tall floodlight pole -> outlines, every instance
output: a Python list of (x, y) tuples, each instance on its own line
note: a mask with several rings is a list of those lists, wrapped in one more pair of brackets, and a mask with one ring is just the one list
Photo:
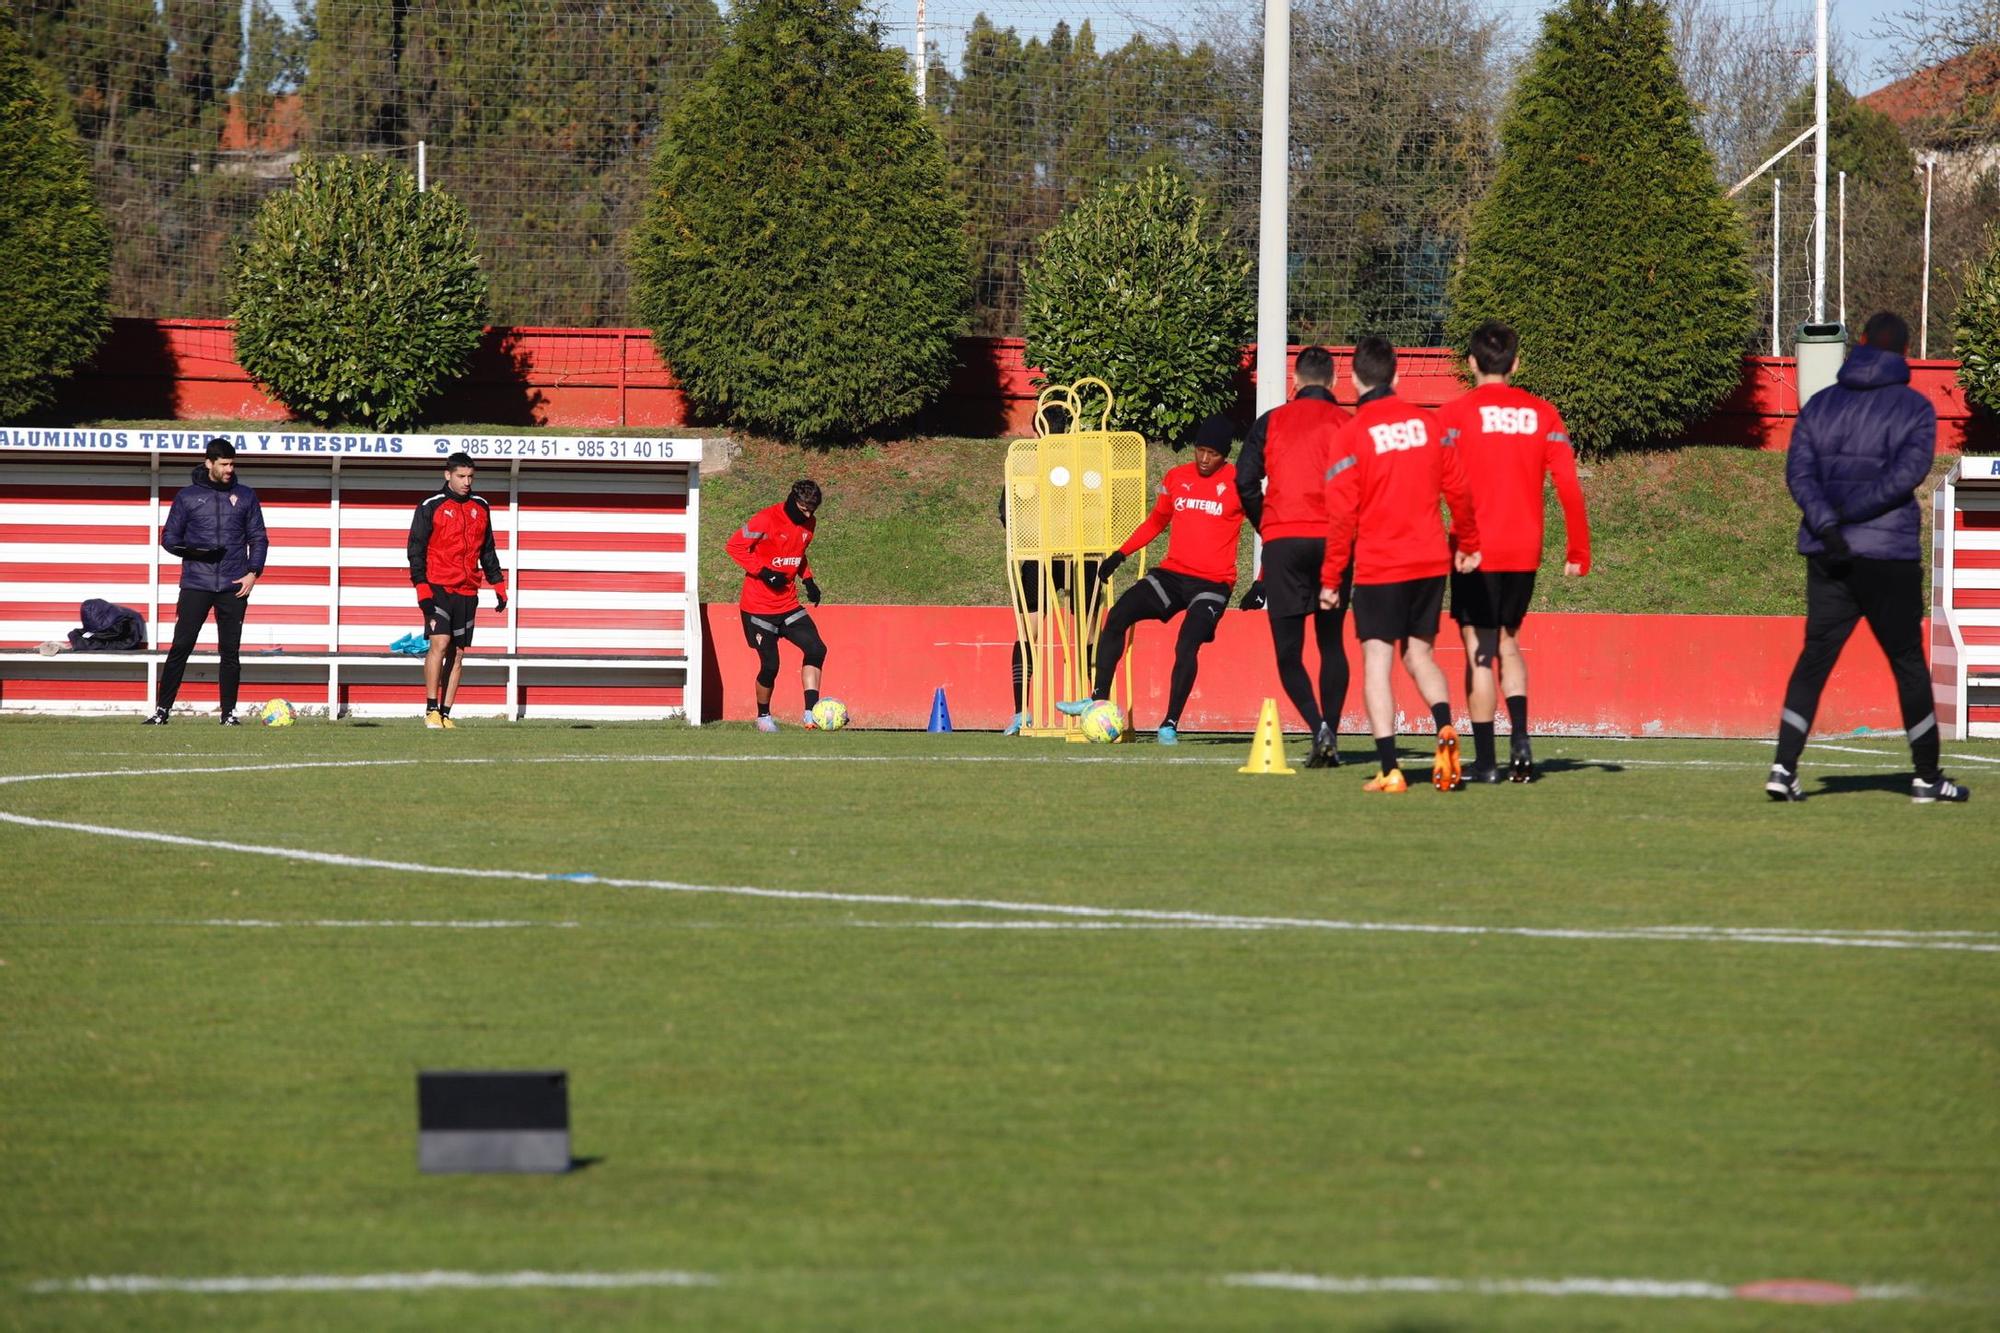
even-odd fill
[(1782, 176), (1773, 176), (1773, 189), (1771, 331), (1771, 356), (1776, 357), (1782, 355), (1782, 334), (1780, 321), (1781, 263), (1782, 240), (1781, 235), (1781, 214)]
[(1920, 306), (1920, 359), (1928, 359), (1928, 310), (1931, 262), (1933, 185), (1936, 155), (1930, 152), (1923, 160), (1925, 175), (1925, 206), (1924, 217), (1922, 279)]
[(916, 56), (916, 95), (921, 106), (927, 104), (927, 62), (926, 23), (926, 0), (916, 0), (916, 29), (915, 34)]
[(1816, 0), (1815, 104), (1816, 129), (1815, 142), (1814, 280), (1813, 323), (1825, 323), (1827, 228), (1828, 91), (1828, 0)]
[(1845, 183), (1847, 174), (1844, 170), (1838, 173), (1838, 287), (1839, 321), (1845, 327), (1847, 310), (1845, 302)]
[(1260, 183), (1256, 385), (1256, 410), (1260, 414), (1284, 403), (1287, 386), (1287, 289), (1289, 166), (1289, 0), (1265, 0), (1261, 175)]

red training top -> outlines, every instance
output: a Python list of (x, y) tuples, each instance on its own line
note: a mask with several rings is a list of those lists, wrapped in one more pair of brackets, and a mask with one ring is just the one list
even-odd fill
[(1171, 468), (1163, 477), (1153, 510), (1118, 550), (1128, 557), (1149, 543), (1171, 524), (1168, 552), (1159, 567), (1194, 579), (1231, 585), (1236, 581), (1239, 535), (1245, 516), (1235, 487), (1235, 468), (1226, 462), (1204, 479), (1193, 462)]
[(1291, 401), (1264, 414), (1251, 426), (1236, 468), (1237, 488), (1243, 509), (1265, 541), (1291, 537), (1323, 538), (1326, 529), (1324, 474), (1331, 460), (1334, 437), (1351, 415), (1335, 403), (1329, 389), (1308, 385)]
[(1574, 454), (1562, 419), (1552, 404), (1519, 388), (1498, 382), (1479, 386), (1434, 413), (1447, 444), (1456, 444), (1472, 486), (1484, 546), (1481, 569), (1496, 572), (1532, 572), (1541, 564), (1544, 536), (1544, 478), (1552, 478), (1563, 510), (1567, 540), (1566, 560), (1590, 572), (1590, 534), (1584, 499), (1578, 480)]
[(415, 509), (406, 547), (410, 574), (419, 601), (427, 600), (434, 589), (461, 595), (476, 594), (482, 574), (487, 585), (504, 590), (505, 573), (498, 561), (488, 502), (476, 493), (457, 497), (446, 487), (425, 498)]
[(1355, 584), (1376, 585), (1441, 576), (1451, 569), (1451, 553), (1439, 515), (1440, 495), (1449, 503), (1458, 548), (1472, 554), (1481, 550), (1471, 489), (1456, 447), (1446, 447), (1432, 413), (1389, 394), (1365, 401), (1339, 435), (1326, 477), (1328, 518), (1322, 586), (1338, 587), (1350, 541), (1354, 543)]
[[(805, 553), (816, 531), (816, 520), (810, 516), (802, 523), (793, 521), (782, 502), (760, 510), (726, 540), (726, 551), (747, 573), (739, 600), (740, 609), (751, 614), (775, 614), (789, 612), (799, 607), (796, 579), (813, 577)], [(768, 568), (784, 576), (783, 588), (776, 590), (755, 575)]]

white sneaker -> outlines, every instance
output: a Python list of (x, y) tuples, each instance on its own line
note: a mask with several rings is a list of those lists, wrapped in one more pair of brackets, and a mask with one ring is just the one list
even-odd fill
[(779, 731), (779, 726), (774, 717), (768, 714), (758, 716), (755, 726), (758, 731), (766, 733), (775, 733)]

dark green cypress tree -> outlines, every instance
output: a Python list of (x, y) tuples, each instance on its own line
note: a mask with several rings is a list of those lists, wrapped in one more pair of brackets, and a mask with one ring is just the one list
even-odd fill
[(5, 299), (0, 301), (0, 422), (13, 420), (51, 401), (58, 381), (94, 352), (109, 326), (110, 237), (90, 184), (88, 165), (68, 109), (56, 93), (54, 77), (35, 67), (10, 23), (0, 15), (0, 274), (4, 274)]
[(965, 208), (949, 189), (942, 143), (917, 102), (902, 52), (885, 50), (874, 25), (861, 23), (858, 0), (748, 0), (732, 16), (726, 48), (670, 115), (655, 161), (646, 217), (631, 239), (634, 305), (696, 408), (744, 428), (787, 438), (824, 442), (853, 438), (869, 426), (908, 418), (938, 396), (954, 365), (954, 338), (964, 327), (970, 292)]
[(1986, 233), (1984, 257), (1976, 264), (1968, 265), (1963, 274), (1963, 288), (1956, 314), (1955, 351), (1961, 360), (1957, 378), (1971, 402), (1988, 414), (2000, 416), (2000, 223), (1993, 224)]
[(1520, 384), (1555, 401), (1580, 445), (1596, 449), (1642, 446), (1673, 438), (1699, 420), (1740, 382), (1742, 357), (1756, 323), (1742, 228), (1717, 183), (1714, 160), (1694, 128), (1692, 107), (1674, 63), (1665, 6), (1656, 0), (1569, 0), (1547, 15), (1532, 59), (1501, 124), (1502, 159), (1493, 184), (1475, 208), (1465, 261), (1453, 281), (1449, 338), (1459, 346), (1482, 319), (1503, 318), (1521, 333), (1524, 352)]

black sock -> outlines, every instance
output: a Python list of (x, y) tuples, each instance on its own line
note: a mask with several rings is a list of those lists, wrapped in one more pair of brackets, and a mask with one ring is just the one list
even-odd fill
[(1440, 732), (1446, 728), (1452, 726), (1453, 720), (1451, 709), (1448, 701), (1432, 705), (1432, 714), (1436, 727)]
[(759, 718), (769, 716), (770, 710), (768, 702), (757, 704), (757, 715)]
[(1482, 723), (1475, 721), (1471, 724), (1474, 738), (1475, 764), (1482, 766), (1492, 766), (1496, 761), (1495, 723), (1491, 721)]
[(1013, 646), (1011, 657), (1011, 676), (1014, 708), (1014, 712), (1018, 714), (1026, 711), (1026, 685), (1027, 673), (1025, 645), (1017, 640)]
[(426, 704), (426, 712), (433, 712), (438, 711), (439, 706), (436, 698), (432, 697), (427, 697)]
[(441, 716), (446, 717), (450, 716), (451, 705), (441, 703), (437, 710)]
[(809, 689), (804, 691), (804, 698), (805, 710), (810, 711), (819, 701), (821, 692), (816, 689)]
[(1385, 773), (1399, 769), (1396, 738), (1392, 735), (1388, 737), (1378, 737), (1375, 741), (1381, 771)]
[(1529, 732), (1527, 696), (1523, 695), (1510, 695), (1504, 700), (1510, 717), (1513, 740), (1515, 745), (1523, 745), (1527, 743)]

